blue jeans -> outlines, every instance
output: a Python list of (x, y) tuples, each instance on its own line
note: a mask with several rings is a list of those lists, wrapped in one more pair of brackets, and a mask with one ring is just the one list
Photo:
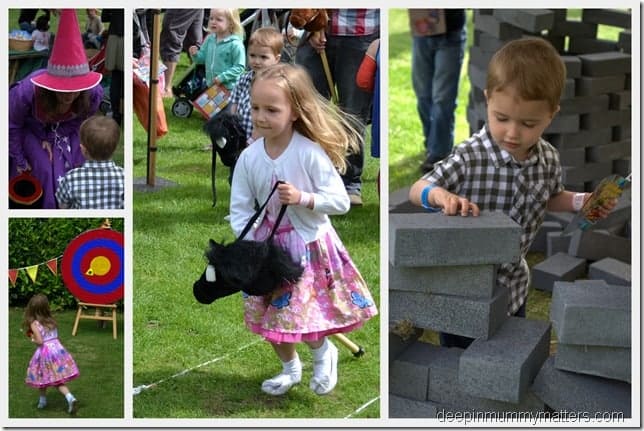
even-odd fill
[[(358, 123), (353, 125), (363, 137), (366, 126), (371, 120), (371, 110), (372, 94), (364, 91), (357, 87), (355, 79), (358, 70), (369, 44), (375, 39), (379, 37), (379, 32), (365, 36), (339, 36), (327, 35), (326, 54), (333, 81), (337, 89), (338, 102), (341, 109), (357, 117)], [(331, 97), (329, 87), (320, 56), (310, 45), (304, 37), (296, 50), (295, 63), (304, 67), (309, 73), (316, 88), (321, 95), (327, 98)], [(361, 143), (359, 152), (347, 155), (347, 172), (341, 176), (348, 194), (361, 195), (361, 177), (364, 164), (364, 147)]]
[(458, 86), (466, 42), (466, 28), (436, 36), (425, 36), (413, 37), (412, 58), (412, 81), (417, 100), (417, 108), (422, 124), (428, 160), (433, 163), (442, 159), (450, 153), (453, 146), (454, 136), (454, 112), (456, 108), (458, 92)]

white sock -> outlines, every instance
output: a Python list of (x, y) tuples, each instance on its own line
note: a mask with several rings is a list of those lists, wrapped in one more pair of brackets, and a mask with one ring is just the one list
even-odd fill
[(46, 396), (41, 396), (39, 397), (38, 408), (43, 408), (47, 405), (47, 401)]
[(296, 355), (296, 357), (290, 361), (286, 362), (282, 362), (283, 368), (282, 373), (279, 374), (270, 379), (266, 380), (262, 383), (262, 391), (271, 395), (281, 395), (285, 393), (294, 385), (301, 381), (302, 368), (299, 356)]
[(68, 392), (65, 396), (65, 397), (68, 402), (68, 403), (74, 400), (75, 400), (75, 398), (71, 392)]
[(310, 387), (316, 394), (321, 395), (329, 393), (337, 385), (337, 368), (338, 352), (336, 347), (326, 337), (323, 344), (318, 349), (311, 349), (314, 365), (313, 376), (310, 381)]

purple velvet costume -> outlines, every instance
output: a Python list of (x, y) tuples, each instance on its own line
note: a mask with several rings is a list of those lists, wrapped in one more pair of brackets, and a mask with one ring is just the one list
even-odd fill
[[(43, 68), (27, 76), (10, 88), (9, 93), (10, 106), (9, 113), (9, 175), (10, 179), (18, 175), (17, 167), (25, 168), (27, 161), (31, 168), (31, 173), (40, 181), (43, 191), (43, 208), (48, 209), (56, 208), (55, 190), (58, 184), (57, 179), (71, 169), (81, 166), (85, 160), (80, 149), (80, 142), (79, 131), (81, 123), (87, 118), (97, 112), (103, 95), (103, 88), (98, 85), (89, 90), (90, 94), (90, 104), (89, 111), (86, 116), (77, 116), (55, 123), (46, 123), (37, 117), (35, 102), (35, 86), (29, 79), (47, 71)], [(52, 144), (53, 161), (49, 161), (48, 153), (42, 146), (43, 140)]]

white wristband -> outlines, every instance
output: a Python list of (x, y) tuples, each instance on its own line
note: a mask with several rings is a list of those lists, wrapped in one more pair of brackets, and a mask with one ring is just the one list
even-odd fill
[(301, 191), (301, 195), (299, 200), (298, 205), (308, 207), (310, 203), (312, 198), (312, 194), (307, 192)]
[(586, 193), (575, 193), (573, 196), (572, 202), (572, 206), (574, 211), (578, 211), (583, 207), (586, 196)]

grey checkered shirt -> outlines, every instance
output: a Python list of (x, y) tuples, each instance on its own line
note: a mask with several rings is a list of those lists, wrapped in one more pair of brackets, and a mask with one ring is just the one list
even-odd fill
[(71, 170), (58, 179), (58, 186), (56, 192), (56, 198), (60, 206), (75, 209), (124, 209), (124, 195), (125, 185), (123, 168), (116, 166), (113, 161), (97, 161), (87, 160), (82, 167)]
[(242, 128), (246, 131), (246, 138), (249, 139), (252, 134), (253, 127), (252, 123), (250, 95), (251, 82), (255, 72), (251, 70), (242, 75), (233, 89), (229, 102), (231, 104), (237, 104), (237, 112), (241, 117)]
[(453, 193), (464, 197), (478, 205), (481, 210), (501, 211), (509, 216), (523, 228), (520, 247), (522, 257), (520, 261), (500, 265), (497, 271), (497, 284), (509, 289), (509, 314), (514, 314), (525, 301), (528, 293), (529, 277), (529, 269), (525, 257), (544, 218), (549, 198), (563, 191), (562, 172), (558, 152), (547, 142), (540, 138), (525, 161), (517, 161), (507, 152), (496, 145), (485, 126), (462, 144), (455, 146), (450, 156), (434, 166), (434, 170), (426, 174), (423, 178)]

